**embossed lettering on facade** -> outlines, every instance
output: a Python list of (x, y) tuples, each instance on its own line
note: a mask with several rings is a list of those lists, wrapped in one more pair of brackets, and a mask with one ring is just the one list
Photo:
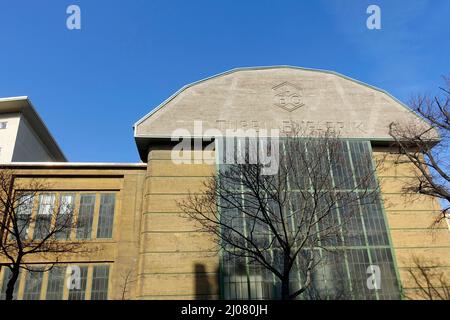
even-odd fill
[[(296, 123), (302, 128), (309, 131), (325, 131), (330, 129), (341, 134), (348, 135), (365, 134), (367, 131), (363, 122), (359, 121), (339, 121), (323, 120), (321, 121), (305, 119)], [(216, 119), (215, 128), (221, 131), (229, 130), (248, 129), (253, 129), (257, 131), (261, 129), (269, 130), (270, 129), (278, 129), (282, 132), (291, 132), (293, 123), (292, 120), (269, 121), (253, 120), (226, 120), (222, 119), (217, 121)]]

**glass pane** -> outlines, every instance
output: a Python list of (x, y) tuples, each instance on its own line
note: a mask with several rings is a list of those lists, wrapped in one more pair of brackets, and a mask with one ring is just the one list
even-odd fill
[(107, 300), (108, 296), (108, 291), (109, 269), (109, 265), (101, 265), (99, 266), (94, 266), (93, 272), (92, 287), (91, 296), (91, 300)]
[[(71, 300), (85, 300), (85, 298), (87, 279), (88, 267), (86, 266), (81, 266), (80, 269), (80, 275), (79, 282), (77, 282), (76, 278), (73, 283), (72, 281), (73, 288), (69, 288), (69, 295), (68, 299)], [(72, 276), (75, 276), (75, 273), (72, 272)], [(75, 284), (80, 285), (78, 288)]]
[(21, 194), (18, 201), (17, 214), (20, 215), (31, 215), (32, 213), (33, 206), (34, 202), (34, 195), (25, 193), (26, 194)]
[(65, 267), (55, 266), (49, 272), (47, 287), (46, 299), (49, 300), (62, 300), (63, 298), (65, 275), (66, 268)]
[(61, 194), (60, 199), (59, 207), (59, 211), (56, 220), (56, 229), (57, 227), (56, 238), (59, 239), (69, 239), (70, 237), (71, 229), (73, 218), (75, 206), (75, 194)]
[(353, 193), (347, 193), (349, 194), (343, 195), (344, 199), (340, 201), (339, 208), (341, 219), (342, 229), (343, 227), (344, 242), (346, 246), (364, 246), (365, 244), (364, 231), (361, 218), (359, 202), (358, 203), (357, 195)]
[(374, 248), (370, 250), (372, 258), (372, 264), (380, 268), (381, 278), (381, 287), (378, 291), (377, 289), (380, 299), (400, 299), (400, 294), (397, 276), (396, 275), (392, 252), (390, 248)]
[(355, 180), (356, 180), (357, 188), (362, 189), (367, 187), (372, 188), (376, 188), (376, 183), (373, 173), (374, 169), (372, 164), (373, 158), (370, 149), (370, 142), (360, 141), (349, 141), (351, 155), (353, 164)]
[(80, 204), (77, 223), (77, 230), (76, 235), (77, 239), (91, 239), (92, 225), (94, 213), (95, 200), (96, 196), (95, 194), (81, 194), (80, 199)]
[(42, 284), (43, 273), (42, 270), (38, 270), (34, 271), (28, 271), (26, 275), (25, 287), (23, 296), (23, 300), (40, 300), (40, 296), (41, 292)]
[[(30, 223), (32, 213), (34, 204), (34, 194), (24, 193), (19, 196), (17, 205), (16, 218), (18, 232), (20, 239), (24, 240), (28, 239)], [(16, 236), (11, 233), (9, 238), (14, 239)]]
[(39, 197), (39, 204), (38, 215), (52, 215), (53, 213), (55, 198), (55, 194), (41, 194)]
[(351, 174), (352, 170), (349, 155), (346, 141), (338, 141), (334, 147), (333, 145), (333, 154), (329, 156), (335, 157), (331, 161), (335, 188), (343, 190), (348, 189), (352, 190), (354, 187), (353, 175)]
[(101, 194), (100, 205), (99, 217), (97, 231), (97, 238), (111, 238), (113, 229), (114, 212), (115, 206), (115, 194)]
[[(0, 296), (0, 300), (5, 300), (6, 298), (6, 293), (8, 281), (9, 281), (12, 275), (12, 274), (11, 270), (7, 267), (3, 266), (2, 268), (3, 272), (2, 286)], [(19, 271), (19, 276), (15, 284), (13, 294), (13, 298), (17, 300), (17, 295), (19, 286), (20, 284), (21, 272), (22, 270)]]
[(33, 239), (42, 239), (48, 235), (51, 231), (51, 222), (54, 210), (55, 194), (39, 194), (39, 203), (38, 212), (36, 218)]
[(361, 206), (363, 213), (364, 222), (369, 245), (382, 245), (386, 246), (390, 244), (389, 243), (388, 232), (384, 216), (382, 211), (380, 198), (379, 200), (377, 196), (374, 196), (372, 201), (364, 201)]
[(348, 262), (351, 280), (352, 292), (353, 298), (359, 300), (374, 299), (376, 298), (375, 291), (368, 288), (367, 285), (367, 279), (369, 276), (366, 272), (368, 267), (370, 266), (369, 256), (366, 249), (351, 249), (347, 251)]

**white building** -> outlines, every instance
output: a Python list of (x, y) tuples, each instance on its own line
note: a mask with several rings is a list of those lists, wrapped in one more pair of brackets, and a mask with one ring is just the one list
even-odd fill
[(19, 162), (65, 162), (67, 159), (47, 128), (44, 123), (35, 110), (27, 96), (17, 97), (0, 98), (0, 163)]

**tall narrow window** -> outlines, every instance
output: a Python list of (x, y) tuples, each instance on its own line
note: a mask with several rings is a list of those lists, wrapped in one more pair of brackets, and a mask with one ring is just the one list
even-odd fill
[(37, 269), (36, 271), (28, 271), (27, 276), (26, 274), (25, 288), (23, 298), (23, 300), (40, 300), (40, 296), (42, 285), (43, 274), (42, 270)]
[(48, 281), (47, 285), (46, 300), (62, 300), (63, 298), (64, 286), (65, 274), (66, 268), (58, 266), (54, 266), (49, 272)]
[(95, 194), (82, 194), (80, 197), (80, 204), (78, 217), (77, 224), (77, 231), (76, 235), (77, 239), (89, 239), (91, 238), (93, 218), (94, 214), (95, 198), (96, 198)]
[(85, 300), (86, 287), (87, 279), (88, 268), (87, 266), (84, 266), (80, 267), (80, 276), (79, 287), (70, 288), (69, 291), (69, 295), (68, 299), (71, 300)]
[(114, 212), (115, 206), (115, 194), (101, 194), (100, 204), (100, 208), (98, 224), (97, 233), (97, 238), (111, 238), (113, 229)]
[(39, 194), (39, 205), (38, 212), (36, 218), (34, 233), (34, 239), (41, 239), (46, 236), (47, 236), (50, 231), (51, 226), (51, 222), (54, 210), (55, 194), (50, 193), (48, 194)]
[(29, 226), (33, 208), (34, 200), (34, 195), (32, 194), (24, 193), (19, 196), (18, 201), (16, 216), (17, 225), (18, 231), (18, 235), (22, 240), (27, 239), (29, 231)]
[(99, 266), (94, 266), (93, 273), (92, 285), (91, 296), (91, 300), (107, 300), (108, 296), (108, 292), (109, 270), (109, 265), (97, 265)]
[[(301, 228), (303, 219), (312, 213), (317, 222), (315, 226), (318, 235), (318, 242), (310, 249), (300, 251), (290, 271), (290, 292), (296, 292), (309, 276), (310, 285), (297, 299), (400, 299), (399, 284), (379, 190), (372, 163), (373, 157), (370, 142), (366, 141), (344, 139), (337, 141), (336, 148), (321, 149), (315, 140), (303, 142), (299, 139), (299, 146), (285, 139), (281, 144), (280, 164), (287, 158), (292, 150), (296, 152), (292, 167), (280, 168), (288, 171), (284, 193), (289, 197), (285, 212), (287, 219), (284, 225), (288, 235), (295, 231), (304, 232)], [(228, 180), (226, 175), (221, 175), (220, 188), (229, 189), (229, 201), (221, 205), (220, 218), (222, 222), (250, 239), (253, 245), (260, 248), (265, 260), (275, 269), (282, 270), (284, 262), (274, 237), (278, 224), (277, 219), (281, 214), (276, 202), (272, 206), (273, 198), (269, 198), (265, 203), (255, 202), (243, 176), (232, 177), (234, 164), (220, 163), (219, 172), (231, 172)], [(233, 246), (224, 241), (224, 248), (222, 256), (222, 274), (223, 296), (227, 299), (268, 299), (279, 297), (281, 282), (274, 274), (243, 254), (239, 249), (240, 242)], [(381, 270), (381, 288), (374, 290), (367, 287), (367, 268), (371, 265), (379, 266)], [(260, 212), (261, 206), (268, 212), (273, 213), (272, 224), (274, 231), (265, 225), (259, 225), (256, 212)], [(312, 258), (318, 265), (310, 274), (306, 274), (307, 264)], [(317, 157), (316, 152), (323, 152), (327, 157)], [(228, 228), (223, 228), (221, 232), (229, 232)], [(302, 171), (311, 172), (310, 177)], [(331, 232), (319, 232), (322, 230), (331, 230)], [(229, 238), (234, 241), (232, 232)], [(305, 169), (299, 169), (302, 164)], [(272, 190), (270, 185), (266, 190)], [(236, 170), (237, 175), (242, 171)]]
[(61, 194), (60, 199), (59, 207), (59, 211), (56, 220), (56, 239), (70, 239), (71, 228), (73, 217), (75, 202), (75, 194)]
[[(7, 267), (2, 268), (4, 269), (3, 277), (2, 286), (0, 294), (0, 300), (5, 300), (6, 298), (6, 292), (8, 283), (12, 275), (12, 274), (11, 270)], [(19, 273), (19, 276), (15, 284), (13, 294), (13, 298), (16, 299), (17, 299), (18, 288), (19, 288), (20, 282), (20, 278), (21, 270)]]

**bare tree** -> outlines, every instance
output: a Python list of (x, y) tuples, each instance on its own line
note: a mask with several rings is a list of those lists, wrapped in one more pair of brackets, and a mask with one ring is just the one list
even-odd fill
[[(4, 168), (0, 170), (0, 263), (11, 271), (11, 275), (8, 281), (6, 289), (6, 300), (12, 300), (16, 283), (21, 269), (28, 270), (32, 272), (45, 272), (50, 270), (59, 260), (64, 255), (83, 251), (83, 242), (69, 240), (70, 232), (76, 225), (73, 216), (73, 204), (60, 201), (58, 205), (53, 205), (55, 198), (49, 201), (39, 208), (39, 212), (33, 213), (34, 200), (38, 196), (51, 198), (51, 194), (46, 194), (44, 190), (48, 187), (41, 181), (33, 179), (25, 184), (18, 183), (16, 179), (16, 173), (12, 170)], [(40, 267), (34, 268), (30, 262), (33, 257), (45, 257), (52, 261), (45, 264), (45, 268)], [(34, 230), (32, 235), (29, 231)]]
[[(294, 299), (306, 291), (313, 281), (313, 272), (321, 264), (321, 258), (317, 253), (319, 248), (329, 252), (346, 242), (361, 236), (354, 220), (359, 205), (370, 205), (376, 201), (378, 189), (370, 156), (360, 160), (357, 174), (353, 176), (351, 172), (346, 143), (331, 131), (304, 134), (295, 123), (293, 129), (286, 137), (280, 139), (278, 171), (272, 175), (263, 175), (264, 166), (261, 162), (251, 163), (251, 152), (246, 152), (245, 163), (234, 165), (222, 165), (218, 173), (205, 182), (203, 192), (189, 195), (186, 200), (179, 203), (182, 210), (187, 216), (199, 225), (201, 230), (213, 235), (219, 249), (224, 252), (224, 256), (262, 268), (274, 275), (280, 284), (280, 299)], [(299, 265), (303, 276), (300, 284), (292, 286), (292, 273)], [(249, 147), (252, 139), (247, 139)]]
[(137, 280), (134, 280), (133, 277), (133, 268), (129, 268), (127, 271), (122, 274), (121, 279), (123, 284), (122, 285), (122, 289), (121, 300), (127, 300), (127, 295), (129, 291), (129, 286)]
[[(435, 261), (425, 261), (415, 255), (412, 260), (413, 265), (406, 270), (413, 282), (418, 287), (417, 296), (425, 300), (450, 300), (450, 280), (443, 271), (439, 271), (440, 264)], [(408, 295), (407, 293), (406, 298), (414, 299), (416, 296)]]
[(415, 178), (413, 182), (405, 184), (403, 191), (410, 194), (421, 194), (430, 196), (441, 200), (443, 207), (436, 223), (438, 223), (448, 216), (450, 208), (450, 158), (449, 154), (450, 140), (450, 77), (444, 77), (444, 86), (440, 88), (440, 94), (434, 96), (426, 95), (418, 95), (412, 98), (409, 106), (429, 124), (424, 126), (423, 123), (402, 123), (396, 122), (390, 124), (390, 134), (395, 141), (394, 145), (399, 148), (399, 152), (398, 163), (410, 163), (415, 169)]

